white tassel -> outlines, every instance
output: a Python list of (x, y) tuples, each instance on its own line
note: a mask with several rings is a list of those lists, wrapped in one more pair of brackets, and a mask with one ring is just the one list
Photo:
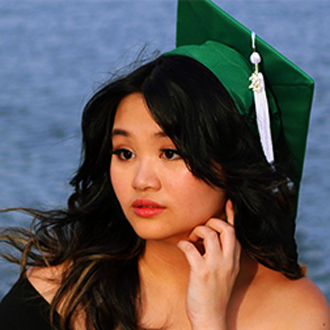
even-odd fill
[[(250, 59), (253, 64), (255, 64), (255, 71), (250, 78), (251, 83), (249, 88), (253, 89), (256, 110), (257, 122), (261, 143), (264, 153), (268, 162), (271, 163), (274, 161), (274, 156), (270, 125), (270, 120), (268, 104), (265, 87), (264, 77), (259, 71), (258, 65), (261, 61), (260, 55), (255, 51), (251, 55)], [(255, 35), (252, 31), (252, 44), (254, 51), (255, 49)]]

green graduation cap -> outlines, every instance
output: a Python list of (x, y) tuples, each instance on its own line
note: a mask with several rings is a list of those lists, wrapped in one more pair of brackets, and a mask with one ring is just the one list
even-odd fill
[[(250, 56), (253, 51), (251, 39), (252, 32), (235, 20), (209, 0), (178, 0), (177, 35), (177, 48), (164, 55), (184, 55), (194, 58), (211, 70), (218, 78), (232, 97), (238, 110), (254, 132), (258, 134), (256, 122), (254, 93), (249, 87), (250, 83), (249, 79), (254, 70), (255, 65), (250, 62)], [(288, 175), (296, 185), (298, 190), (302, 174), (309, 120), (314, 87), (314, 82), (309, 76), (260, 38), (255, 37), (256, 50), (261, 56), (260, 70), (264, 77), (269, 110), (271, 137), (275, 151), (275, 161), (289, 165)]]

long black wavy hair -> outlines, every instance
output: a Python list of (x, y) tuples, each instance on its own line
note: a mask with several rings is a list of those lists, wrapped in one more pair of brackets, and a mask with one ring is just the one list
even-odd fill
[(109, 172), (112, 153), (111, 134), (116, 109), (123, 98), (133, 93), (142, 93), (153, 117), (166, 134), (172, 139), (190, 171), (197, 177), (208, 183), (225, 189), (234, 206), (236, 235), (242, 246), (249, 255), (266, 266), (282, 273), (289, 278), (296, 279), (303, 275), (297, 261), (297, 255), (294, 237), (294, 202), (293, 190), (282, 170), (283, 164), (268, 165), (262, 150), (259, 138), (252, 133), (236, 109), (233, 101), (219, 80), (206, 68), (198, 62), (185, 56), (161, 56), (151, 62), (145, 64), (126, 76), (103, 85), (85, 106), (82, 119), (83, 149), (81, 164), (71, 182), (74, 191), (68, 200), (67, 208), (45, 212), (26, 208), (35, 218), (32, 230), (9, 228), (1, 233), (2, 241), (16, 247), (23, 255), (19, 258), (6, 254), (6, 258), (22, 265), (21, 277), (25, 276), (27, 266), (51, 266), (69, 262), (69, 266), (64, 275), (63, 282), (52, 303), (52, 316), (63, 296), (65, 300), (61, 313), (61, 327), (68, 330), (77, 305), (86, 311), (86, 329), (140, 329), (139, 320), (141, 309), (138, 261), (145, 248), (145, 241), (137, 236), (123, 214), (112, 187)]

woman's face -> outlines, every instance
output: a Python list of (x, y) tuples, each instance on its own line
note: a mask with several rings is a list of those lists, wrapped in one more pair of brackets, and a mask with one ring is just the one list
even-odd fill
[(222, 217), (224, 212), (224, 206), (226, 199), (225, 192), (217, 187), (212, 187), (194, 176), (188, 169), (185, 163), (178, 154), (174, 145), (170, 138), (166, 136), (150, 115), (142, 94), (135, 93), (126, 97), (120, 102), (115, 116), (112, 134), (113, 152), (110, 170), (112, 185), (126, 217), (138, 235), (146, 240), (164, 240), (176, 242), (188, 236), (190, 232), (195, 226), (203, 224), (212, 217)]

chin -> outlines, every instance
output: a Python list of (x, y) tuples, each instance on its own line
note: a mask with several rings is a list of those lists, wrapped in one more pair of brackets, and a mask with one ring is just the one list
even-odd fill
[(147, 241), (154, 241), (167, 243), (176, 244), (181, 240), (187, 240), (190, 232), (182, 233), (171, 234), (167, 234), (163, 232), (154, 232), (148, 231), (150, 232), (142, 231), (135, 231), (138, 236), (142, 239), (146, 240)]

